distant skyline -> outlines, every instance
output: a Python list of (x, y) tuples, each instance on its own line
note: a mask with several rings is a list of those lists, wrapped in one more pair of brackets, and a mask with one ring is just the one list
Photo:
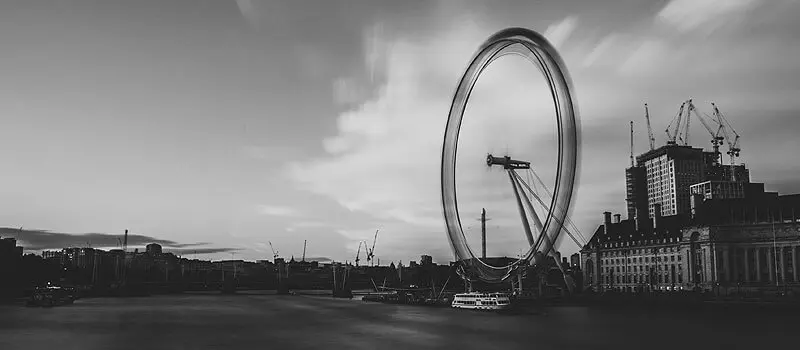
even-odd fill
[[(307, 256), (353, 261), (360, 239), (371, 242), (376, 229), (381, 229), (374, 254), (383, 262), (416, 260), (425, 253), (442, 263), (453, 259), (440, 213), (439, 160), (447, 110), (459, 77), (477, 46), (490, 35), (506, 27), (521, 26), (541, 32), (558, 47), (572, 76), (582, 121), (582, 160), (572, 219), (587, 238), (602, 221), (602, 212), (625, 213), (624, 170), (629, 161), (629, 120), (635, 121), (635, 153), (647, 149), (643, 104), (648, 102), (658, 145), (665, 143), (664, 130), (684, 100), (692, 97), (700, 111), (711, 113), (710, 102), (716, 103), (742, 137), (741, 161), (749, 166), (752, 180), (782, 193), (800, 193), (800, 138), (800, 36), (800, 0), (452, 1), (127, 0), (13, 0), (0, 3), (0, 161), (0, 224), (2, 237), (15, 236), (29, 249), (43, 249), (52, 244), (82, 244), (82, 234), (121, 235), (126, 228), (135, 235), (169, 243), (175, 251), (199, 243), (210, 258), (272, 259), (269, 241), (285, 258), (302, 255), (303, 240), (308, 240)], [(484, 206), (490, 213), (489, 255), (516, 255), (523, 238), (505, 177), (481, 163), (487, 152), (531, 159), (539, 175), (552, 173), (554, 142), (552, 105), (538, 70), (514, 57), (497, 61), (479, 81), (467, 112), (459, 153), (459, 192), (461, 215), (473, 247), (478, 247), (476, 219)], [(705, 129), (693, 122), (692, 144), (709, 149), (710, 143)], [(567, 255), (578, 249), (566, 236), (560, 249)], [(66, 234), (55, 240), (43, 232)]]

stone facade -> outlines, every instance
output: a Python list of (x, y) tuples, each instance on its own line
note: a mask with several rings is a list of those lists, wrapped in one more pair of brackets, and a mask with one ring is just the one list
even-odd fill
[(585, 286), (596, 291), (613, 291), (628, 292), (693, 290), (697, 289), (730, 293), (734, 291), (800, 290), (800, 281), (797, 266), (800, 247), (800, 224), (796, 221), (785, 222), (727, 225), (688, 226), (680, 230), (680, 234), (650, 239), (622, 240), (589, 244), (580, 252), (584, 273)]

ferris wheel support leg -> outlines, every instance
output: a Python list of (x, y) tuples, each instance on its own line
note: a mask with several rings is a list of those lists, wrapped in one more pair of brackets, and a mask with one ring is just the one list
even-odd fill
[(538, 248), (541, 243), (542, 238), (547, 239), (546, 234), (544, 232), (543, 224), (526, 193), (523, 190), (522, 183), (520, 183), (519, 175), (515, 172), (513, 170), (509, 170), (510, 174), (515, 185), (515, 189), (519, 189), (519, 193), (517, 195), (518, 201), (520, 197), (524, 200), (525, 205), (530, 212), (534, 223), (534, 228), (538, 234), (536, 240), (530, 235), (529, 242), (531, 246), (538, 249)]
[(512, 170), (509, 170), (508, 173), (513, 189), (516, 198), (517, 204), (521, 219), (522, 223), (529, 245), (533, 246), (535, 243), (527, 217), (520, 195), (521, 189), (520, 189)]

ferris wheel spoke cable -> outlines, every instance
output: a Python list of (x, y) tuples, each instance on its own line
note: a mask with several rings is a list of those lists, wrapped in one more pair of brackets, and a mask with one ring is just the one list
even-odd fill
[[(529, 174), (533, 174), (533, 175), (541, 185), (541, 186), (548, 195), (549, 196), (545, 198), (552, 200), (552, 194), (546, 185), (535, 171), (532, 168), (528, 169)], [(574, 230), (584, 243), (583, 244), (587, 244), (587, 241), (585, 237), (582, 233), (575, 225), (569, 217), (565, 217), (566, 224), (570, 225), (573, 230)], [(534, 187), (536, 184), (534, 181)]]
[[(542, 242), (546, 243), (544, 255), (548, 254), (552, 248), (554, 242), (557, 237), (557, 232), (552, 239), (548, 236), (542, 232), (540, 239), (536, 243), (533, 248), (537, 249), (541, 246)], [(532, 191), (530, 191), (532, 196), (543, 206), (547, 207), (538, 195)], [(530, 190), (530, 187), (515, 173), (517, 176), (517, 180), (522, 183), (523, 186)], [(562, 230), (567, 231), (567, 230), (563, 228), (563, 224), (560, 220), (556, 219), (556, 221), (562, 228)], [(532, 211), (533, 211), (532, 204), (528, 201)], [(548, 215), (552, 216), (551, 214)]]
[[(552, 239), (544, 233), (543, 226), (531, 202), (528, 198), (525, 192), (521, 192), (522, 197), (525, 199), (525, 203), (530, 211), (534, 220), (534, 224), (536, 225), (536, 229), (540, 234), (534, 243), (531, 244), (531, 251), (538, 251), (544, 241), (545, 245), (546, 243), (544, 251), (542, 251), (543, 255), (547, 255), (550, 254), (553, 247), (553, 242), (556, 238)], [(522, 182), (518, 174), (512, 171), (509, 171), (514, 173), (517, 181)], [(522, 186), (518, 184), (518, 187), (522, 187)]]
[[(541, 206), (546, 207), (546, 204), (542, 200), (530, 187), (527, 183), (525, 183), (517, 174), (519, 180), (523, 186), (527, 188), (528, 190)], [(567, 233), (580, 248), (582, 245), (575, 237), (565, 225), (559, 219), (555, 219), (557, 223), (561, 226), (563, 231)]]
[[(556, 220), (562, 227), (562, 228), (573, 240), (579, 248), (586, 245), (585, 238), (581, 235), (577, 236), (582, 238), (583, 243), (579, 242), (576, 238), (574, 233), (569, 229), (560, 221)], [(546, 205), (536, 193), (531, 190), (531, 193), (541, 206), (546, 207)], [(530, 188), (523, 180), (523, 185), (530, 190)], [(572, 222), (567, 219), (568, 224)], [(574, 229), (580, 234), (580, 231), (577, 231), (577, 228)], [(573, 228), (574, 228), (574, 224), (572, 224)]]

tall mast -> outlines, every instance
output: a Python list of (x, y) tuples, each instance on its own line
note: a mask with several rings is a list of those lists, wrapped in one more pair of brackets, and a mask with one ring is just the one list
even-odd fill
[(485, 208), (482, 208), (480, 221), (481, 219), (481, 226), (482, 248), (482, 258), (486, 260), (486, 220), (487, 222), (486, 216), (486, 212)]

